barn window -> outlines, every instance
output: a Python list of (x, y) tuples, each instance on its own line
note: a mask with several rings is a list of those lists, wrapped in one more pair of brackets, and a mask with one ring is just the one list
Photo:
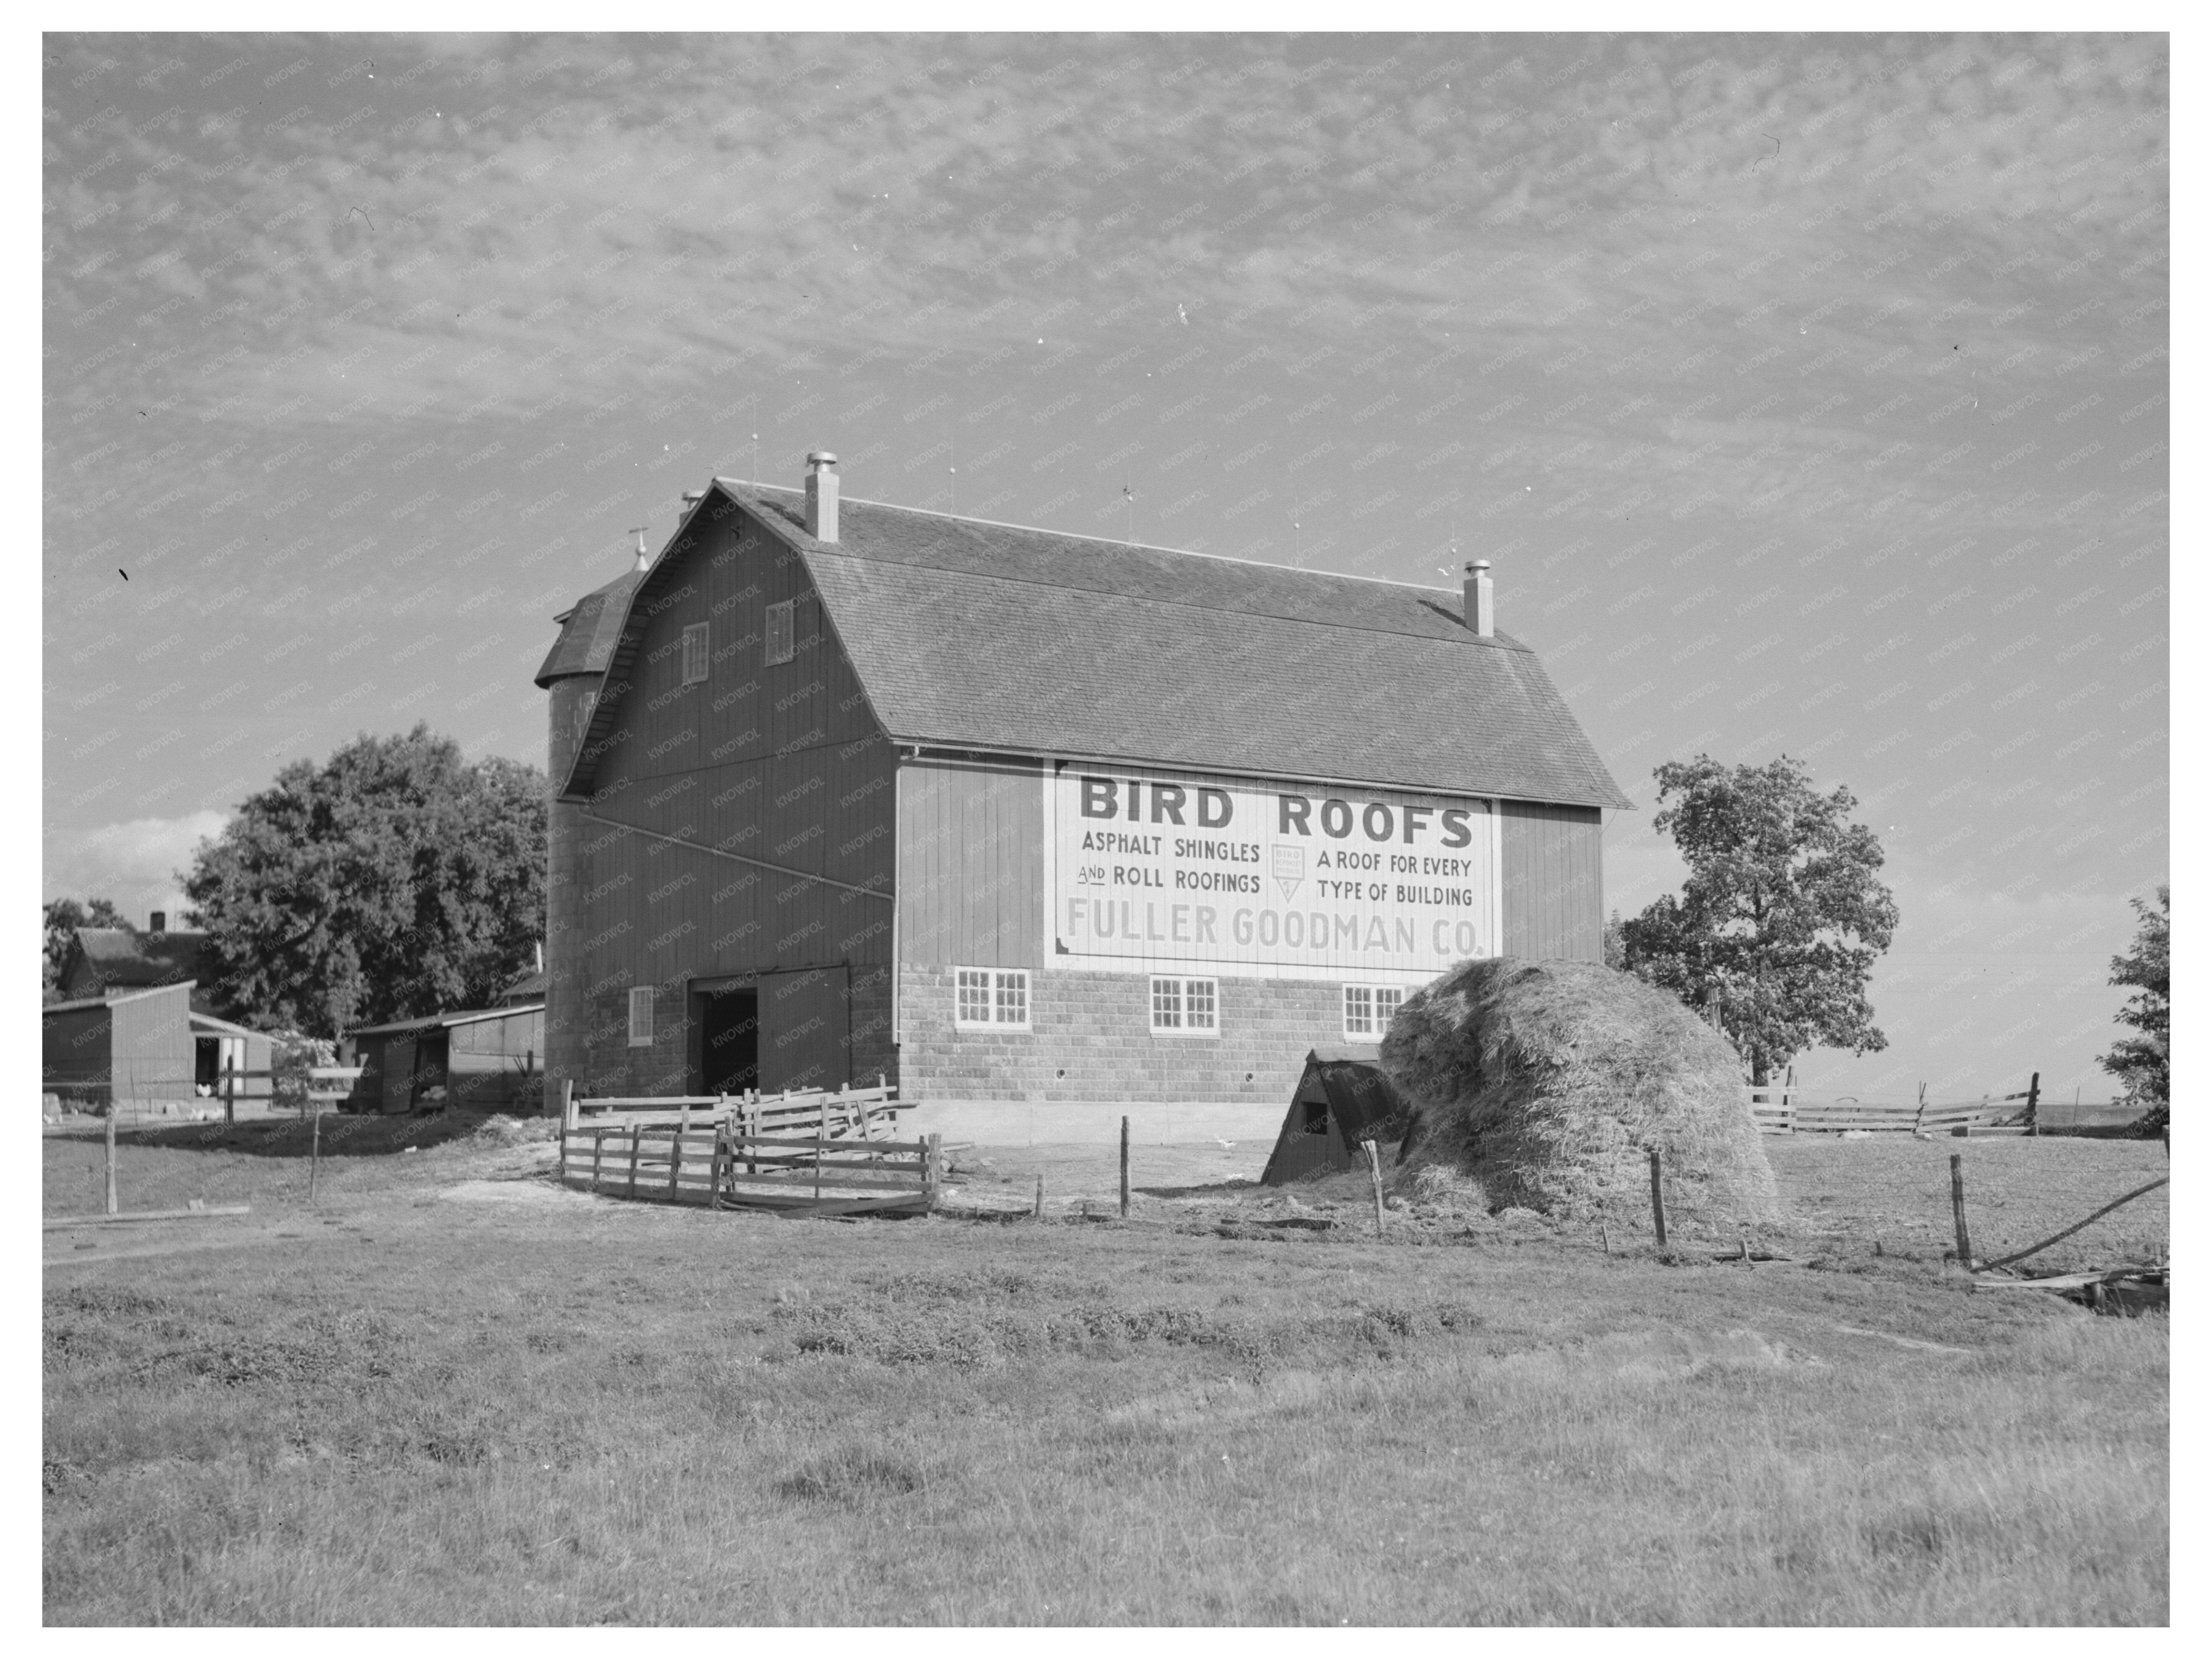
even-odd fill
[(1401, 988), (1346, 984), (1344, 988), (1344, 1035), (1348, 1040), (1376, 1041), (1385, 1033), (1405, 994)]
[(1158, 976), (1152, 978), (1152, 1030), (1158, 1035), (1208, 1036), (1218, 1036), (1218, 983), (1215, 980)]
[(708, 677), (709, 647), (709, 624), (703, 623), (685, 626), (682, 636), (682, 683), (687, 685), (705, 682)]
[(653, 1040), (653, 989), (650, 987), (635, 987), (629, 992), (629, 1046), (651, 1046)]
[(795, 600), (768, 605), (766, 611), (766, 663), (770, 665), (791, 662), (795, 655), (794, 630)]
[(957, 1029), (1029, 1030), (1029, 984), (1027, 970), (963, 968), (957, 969), (955, 1022)]

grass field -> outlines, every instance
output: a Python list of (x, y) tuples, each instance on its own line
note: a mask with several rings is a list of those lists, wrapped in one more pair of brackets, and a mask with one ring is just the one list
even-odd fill
[[(1266, 1146), (1141, 1151), (1132, 1221), (1082, 1221), (1115, 1190), (1111, 1148), (958, 1153), (969, 1190), (1048, 1194), (1048, 1220), (819, 1223), (636, 1205), (561, 1192), (546, 1176), (548, 1148), (495, 1127), (349, 1121), (308, 1208), (300, 1129), (168, 1130), (122, 1152), (125, 1208), (248, 1201), (249, 1218), (48, 1233), (45, 1324), (45, 1608), (48, 1623), (2163, 1623), (2167, 1611), (2167, 1322), (2098, 1318), (2043, 1293), (1970, 1291), (1940, 1261), (1950, 1230), (1944, 1144), (1771, 1142), (1792, 1221), (1770, 1244), (1805, 1259), (1750, 1267), (1583, 1236), (1411, 1199), (1377, 1243), (1364, 1189), (1343, 1179), (1280, 1194), (1251, 1186)], [(2157, 1145), (2048, 1139), (1966, 1145), (1978, 1250), (2028, 1241), (2165, 1170)], [(45, 1141), (48, 1214), (99, 1208), (98, 1141), (55, 1134)], [(2075, 1261), (2164, 1253), (2163, 1192), (2084, 1233)]]

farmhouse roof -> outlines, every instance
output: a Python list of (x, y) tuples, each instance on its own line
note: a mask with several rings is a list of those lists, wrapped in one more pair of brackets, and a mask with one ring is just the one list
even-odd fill
[(549, 975), (541, 969), (523, 975), (508, 984), (497, 994), (495, 1001), (502, 1006), (521, 1003), (543, 1003), (546, 999), (550, 983)]
[[(1458, 592), (1102, 540), (844, 498), (836, 544), (806, 533), (802, 492), (717, 478), (649, 571), (628, 592), (605, 666), (611, 684), (624, 680), (654, 599), (675, 579), (689, 523), (719, 495), (736, 503), (801, 556), (832, 628), (888, 736), (900, 742), (1598, 806), (1629, 806), (1530, 648), (1505, 635), (1476, 637), (1462, 622)], [(599, 740), (619, 714), (620, 695), (601, 698), (562, 797), (587, 798)]]
[(82, 927), (76, 928), (73, 951), (64, 969), (63, 984), (127, 988), (161, 986), (199, 977), (207, 935), (202, 932), (179, 931), (141, 933), (129, 928)]

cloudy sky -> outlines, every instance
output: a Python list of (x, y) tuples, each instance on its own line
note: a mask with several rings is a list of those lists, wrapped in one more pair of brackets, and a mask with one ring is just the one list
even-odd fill
[(1802, 756), (1882, 835), (1905, 923), (1875, 987), (1887, 1054), (1808, 1056), (1800, 1074), (1869, 1095), (2045, 1083), (2100, 1098), (2128, 903), (2167, 872), (2168, 107), (2165, 37), (173, 37), (46, 36), (44, 70), (44, 889), (110, 895), (133, 914), (167, 901), (192, 843), (283, 762), (424, 720), (480, 752), (544, 759), (544, 707), (530, 679), (567, 602), (626, 567), (629, 526), (665, 540), (684, 492), (717, 471), (796, 485), (809, 447), (838, 451), (848, 495), (1444, 587), (1465, 557), (1494, 562), (1501, 626), (1536, 647), (1638, 808), (1607, 826), (1608, 903), (1632, 914), (1680, 875), (1650, 824), (1658, 762)]

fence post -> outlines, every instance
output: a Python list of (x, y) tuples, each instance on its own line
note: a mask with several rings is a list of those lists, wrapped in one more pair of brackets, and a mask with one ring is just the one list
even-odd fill
[(2038, 1109), (2039, 1099), (2039, 1072), (2032, 1073), (2030, 1087), (2027, 1092), (2027, 1103), (2025, 1115), (2027, 1131), (2031, 1137), (2040, 1136), (2038, 1121)]
[(574, 1079), (564, 1079), (562, 1085), (562, 1123), (563, 1133), (577, 1126), (578, 1116), (574, 1096)]
[(1923, 1080), (1918, 1086), (1914, 1127), (1915, 1136), (1921, 1134), (1924, 1116), (1926, 1085)]
[(225, 1121), (227, 1126), (234, 1125), (234, 1099), (235, 1092), (234, 1073), (226, 1069), (223, 1073)]
[(1371, 1139), (1362, 1141), (1370, 1170), (1377, 1235), (1381, 1236), (1384, 1230), (1384, 1205), (1380, 1172), (1379, 1156), (1376, 1142)]
[(1961, 1267), (1971, 1275), (1972, 1269), (1972, 1258), (1966, 1213), (1962, 1155), (1955, 1152), (1950, 1156), (1952, 1204), (1954, 1213), (1956, 1250)]
[(1651, 1205), (1657, 1245), (1662, 1249), (1667, 1247), (1668, 1240), (1662, 1176), (1661, 1154), (1656, 1147), (1649, 1149), (1649, 1164)]
[(311, 1203), (314, 1200), (319, 1173), (319, 1122), (322, 1113), (322, 1102), (315, 1101), (311, 1103), (313, 1108), (309, 1198)]
[(1130, 1212), (1130, 1118), (1125, 1115), (1121, 1121), (1120, 1151), (1120, 1216), (1126, 1220)]
[(628, 1175), (628, 1196), (634, 1199), (636, 1194), (636, 1183), (641, 1139), (641, 1123), (634, 1118), (630, 1127), (630, 1143)]
[(118, 1214), (118, 1207), (116, 1168), (116, 1124), (117, 1102), (112, 1092), (106, 1117), (105, 1140), (105, 1212), (109, 1215)]

